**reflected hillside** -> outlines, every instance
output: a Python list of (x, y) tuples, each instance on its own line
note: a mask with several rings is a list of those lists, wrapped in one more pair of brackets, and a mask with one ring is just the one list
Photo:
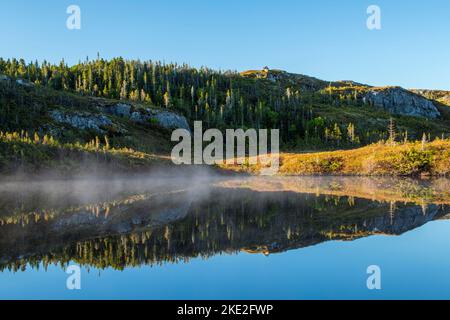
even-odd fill
[(243, 179), (236, 179), (219, 182), (219, 185), (229, 188), (246, 188), (257, 191), (287, 191), (303, 193), (320, 194), (340, 196), (349, 196), (363, 198), (376, 201), (403, 202), (412, 202), (418, 204), (428, 203), (441, 204), (450, 204), (450, 179), (444, 178), (421, 180), (406, 178), (378, 177), (348, 177), (313, 176), (309, 177), (254, 177)]
[[(268, 254), (310, 246), (331, 240), (351, 240), (376, 234), (398, 235), (423, 225), (432, 220), (444, 218), (450, 211), (445, 195), (447, 180), (425, 181), (363, 180), (339, 178), (335, 179), (283, 178), (272, 179), (251, 178), (247, 179), (188, 181), (168, 180), (105, 181), (54, 182), (50, 184), (2, 185), (3, 191), (0, 197), (0, 267), (21, 270), (29, 264), (35, 267), (52, 263), (66, 264), (72, 260), (84, 265), (120, 269), (131, 266), (184, 262), (196, 257), (206, 258), (217, 254), (241, 252)], [(383, 189), (389, 183), (392, 189)]]

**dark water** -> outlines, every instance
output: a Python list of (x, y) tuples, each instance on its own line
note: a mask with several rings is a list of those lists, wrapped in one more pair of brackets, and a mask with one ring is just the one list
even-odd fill
[[(447, 219), (450, 209), (450, 181), (443, 179), (430, 181), (354, 178), (256, 178), (239, 180), (201, 179), (149, 179), (121, 180), (15, 183), (2, 183), (0, 187), (0, 298), (53, 298), (196, 299), (242, 299), (348, 299), (412, 298), (439, 299), (450, 298), (450, 223)], [(68, 275), (65, 271), (69, 265), (81, 266), (81, 290), (69, 290), (66, 286)], [(367, 286), (367, 267), (376, 264), (380, 269), (381, 290), (369, 290)]]

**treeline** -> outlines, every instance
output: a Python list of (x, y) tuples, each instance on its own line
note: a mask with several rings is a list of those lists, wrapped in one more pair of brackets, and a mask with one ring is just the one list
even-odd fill
[(63, 60), (58, 64), (32, 62), (27, 64), (23, 59), (0, 59), (0, 73), (16, 79), (23, 79), (37, 85), (43, 85), (58, 90), (65, 90), (82, 94), (115, 99), (128, 100), (176, 110), (182, 113), (190, 120), (203, 120), (204, 128), (213, 127), (221, 129), (228, 128), (279, 128), (282, 143), (294, 145), (302, 144), (339, 146), (372, 143), (383, 138), (386, 133), (375, 131), (371, 128), (358, 128), (356, 123), (338, 123), (316, 113), (315, 106), (321, 104), (330, 105), (330, 96), (323, 92), (313, 92), (264, 80), (249, 79), (231, 71), (224, 72), (203, 68), (197, 69), (184, 64), (180, 65), (149, 61), (127, 60), (116, 58), (108, 61), (97, 56), (96, 60), (86, 60), (70, 67)]

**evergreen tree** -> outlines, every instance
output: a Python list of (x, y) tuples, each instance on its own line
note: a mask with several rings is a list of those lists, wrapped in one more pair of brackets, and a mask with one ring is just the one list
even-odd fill
[(396, 142), (397, 136), (396, 129), (396, 125), (395, 120), (391, 117), (389, 121), (388, 130), (389, 135), (389, 139), (388, 139), (390, 144), (395, 144)]

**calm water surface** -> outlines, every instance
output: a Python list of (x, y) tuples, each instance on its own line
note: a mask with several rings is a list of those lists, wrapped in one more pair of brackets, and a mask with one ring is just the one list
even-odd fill
[[(409, 298), (450, 299), (450, 199), (450, 181), (445, 179), (422, 181), (400, 179), (324, 178), (173, 179), (91, 180), (0, 183), (0, 299), (42, 298), (73, 299), (310, 299), (404, 299)], [(70, 265), (81, 266), (81, 290), (68, 290), (66, 268)], [(381, 290), (368, 290), (366, 283), (370, 264), (381, 267)]]

